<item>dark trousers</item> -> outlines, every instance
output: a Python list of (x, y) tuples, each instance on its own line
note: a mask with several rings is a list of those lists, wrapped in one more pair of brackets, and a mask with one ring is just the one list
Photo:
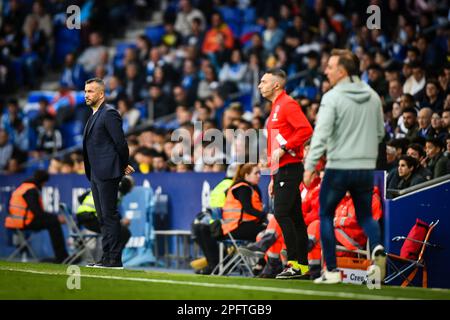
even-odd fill
[(55, 255), (57, 262), (62, 262), (68, 255), (67, 251), (65, 247), (65, 240), (63, 234), (62, 228), (58, 219), (57, 215), (51, 214), (43, 214), (45, 215), (35, 216), (31, 223), (24, 229), (28, 230), (39, 231), (44, 229), (48, 230)]
[[(197, 243), (204, 253), (210, 267), (213, 268), (219, 263), (219, 246), (216, 239), (213, 238), (211, 232), (209, 225), (201, 224), (197, 224), (193, 226), (193, 230)], [(266, 226), (252, 222), (245, 222), (240, 224), (238, 228), (231, 232), (232, 236), (237, 240), (242, 240), (255, 241), (258, 233), (265, 229)], [(224, 240), (229, 237), (225, 236), (221, 239)]]
[(369, 239), (371, 250), (380, 243), (380, 228), (378, 224), (372, 217), (372, 199), (374, 175), (372, 170), (348, 170), (326, 169), (324, 177), (321, 184), (321, 188), (319, 197), (320, 207), (320, 234), (323, 254), (327, 267), (330, 271), (336, 268), (336, 255), (335, 250), (336, 246), (336, 242), (333, 223), (336, 208), (348, 190), (350, 192), (355, 208), (355, 212), (358, 223), (363, 229)]
[[(101, 233), (101, 230), (99, 221), (97, 217), (93, 214), (89, 212), (83, 212), (78, 214), (77, 215), (77, 220), (78, 224), (84, 227), (89, 230), (97, 233)], [(131, 236), (131, 233), (128, 228), (124, 226), (121, 223), (120, 230), (120, 243), (122, 250), (124, 249), (128, 241)]]
[(297, 261), (303, 265), (308, 265), (307, 254), (307, 248), (308, 240), (307, 229), (303, 217), (301, 207), (301, 199), (299, 186), (303, 178), (303, 164), (299, 163), (294, 163), (281, 167), (273, 178), (274, 202), (274, 215), (282, 231), (286, 246), (288, 261)]
[(122, 249), (120, 241), (120, 217), (117, 205), (119, 183), (122, 178), (116, 178), (103, 181), (91, 179), (91, 189), (92, 189), (95, 206), (100, 225), (100, 229), (102, 236), (102, 246), (103, 252), (102, 261), (121, 262)]

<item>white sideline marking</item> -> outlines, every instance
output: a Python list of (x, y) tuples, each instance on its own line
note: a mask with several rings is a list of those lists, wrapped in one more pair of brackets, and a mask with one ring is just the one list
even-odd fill
[[(253, 286), (228, 284), (210, 283), (206, 283), (186, 281), (164, 280), (158, 279), (127, 277), (111, 276), (93, 275), (81, 274), (81, 277), (114, 280), (157, 283), (162, 283), (178, 285), (184, 285), (206, 287), (232, 289), (255, 291), (261, 291), (279, 293), (283, 293), (301, 295), (314, 296), (335, 297), (353, 299), (376, 300), (415, 300), (421, 298), (403, 298), (388, 296), (375, 295), (352, 293), (322, 291), (299, 289), (294, 289), (275, 287)], [(36, 274), (49, 275), (68, 276), (65, 273), (51, 272), (20, 269), (16, 269), (0, 267), (0, 271), (8, 271), (29, 273)]]

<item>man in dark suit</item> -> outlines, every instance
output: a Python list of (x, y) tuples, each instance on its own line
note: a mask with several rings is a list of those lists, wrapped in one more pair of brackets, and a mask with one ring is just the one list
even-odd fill
[(120, 217), (117, 206), (119, 183), (124, 174), (129, 174), (135, 171), (128, 165), (129, 151), (122, 127), (122, 120), (120, 115), (114, 107), (105, 103), (105, 86), (103, 80), (96, 78), (86, 80), (85, 89), (85, 103), (94, 110), (87, 122), (83, 135), (83, 145), (84, 161), (86, 176), (90, 180), (96, 209), (101, 228), (103, 255), (101, 261), (87, 266), (97, 267), (122, 268), (120, 236)]

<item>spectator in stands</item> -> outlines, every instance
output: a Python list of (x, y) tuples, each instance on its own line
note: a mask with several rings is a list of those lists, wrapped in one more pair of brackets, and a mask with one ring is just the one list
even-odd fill
[(204, 31), (204, 25), (201, 19), (199, 18), (194, 18), (191, 24), (191, 33), (189, 36), (185, 37), (184, 43), (188, 46), (195, 48), (196, 53), (201, 52), (202, 46), (204, 39), (205, 34)]
[(21, 57), (24, 68), (24, 83), (31, 89), (36, 88), (38, 83), (38, 79), (42, 72), (43, 66), (47, 59), (47, 55), (49, 51), (48, 44), (48, 40), (43, 31), (39, 30), (39, 23), (36, 17), (30, 17), (30, 24), (25, 33), (22, 42), (24, 51)]
[(398, 166), (398, 172), (399, 180), (392, 179), (390, 184), (388, 185), (388, 189), (401, 190), (415, 185), (426, 181), (424, 177), (416, 172), (417, 164), (417, 160), (409, 156), (403, 155), (400, 158)]
[(442, 124), (443, 130), (448, 136), (450, 133), (450, 106), (449, 108), (444, 110), (442, 114)]
[(162, 68), (164, 67), (157, 66), (154, 71), (153, 78), (153, 82), (151, 83), (158, 85), (162, 88), (162, 92), (165, 94), (170, 96), (172, 93), (173, 85), (172, 81), (166, 74), (166, 70), (169, 70), (166, 68)]
[(417, 122), (417, 111), (413, 108), (405, 108), (402, 114), (403, 120), (404, 125), (407, 130), (406, 134), (406, 138), (410, 140), (411, 141), (416, 137), (419, 130), (419, 128)]
[(36, 116), (30, 119), (30, 128), (36, 131), (36, 133), (43, 124), (43, 121), (46, 116), (50, 115), (49, 104), (47, 98), (43, 97), (41, 97), (38, 102), (39, 105), (38, 110)]
[(197, 9), (192, 6), (191, 0), (180, 0), (179, 5), (180, 10), (177, 14), (175, 24), (175, 30), (181, 34), (185, 38), (193, 34), (192, 25), (195, 19), (199, 20), (201, 26), (205, 26), (206, 21), (204, 15), (201, 11)]
[(54, 157), (50, 159), (50, 162), (48, 168), (48, 173), (51, 174), (59, 174), (61, 171), (61, 159), (57, 158), (58, 157)]
[(149, 57), (150, 51), (152, 44), (150, 40), (145, 34), (140, 34), (136, 39), (136, 47), (137, 45), (136, 51), (136, 55), (140, 66), (145, 66)]
[(89, 36), (89, 42), (90, 46), (86, 48), (78, 59), (78, 63), (80, 63), (88, 74), (93, 74), (95, 69), (97, 65), (101, 64), (102, 55), (104, 55), (106, 51), (106, 47), (102, 45), (103, 40), (102, 36), (97, 32), (92, 32)]
[(227, 24), (223, 22), (221, 15), (217, 11), (211, 15), (211, 28), (206, 32), (202, 48), (202, 52), (205, 54), (210, 54), (215, 52), (219, 50), (219, 44), (221, 40), (219, 37), (223, 39), (223, 41), (225, 48), (232, 49), (234, 45), (234, 36), (232, 31)]
[(389, 87), (388, 92), (389, 92), (389, 96), (387, 97), (386, 102), (393, 101), (397, 101), (403, 93), (403, 88), (402, 90), (401, 82), (398, 80), (395, 79), (390, 81), (388, 87)]
[(13, 144), (9, 142), (9, 139), (8, 134), (5, 129), (0, 129), (0, 171), (4, 170), (6, 167), (13, 154)]
[(44, 3), (40, 1), (34, 1), (32, 8), (32, 12), (26, 16), (22, 29), (24, 34), (27, 34), (28, 30), (31, 29), (35, 19), (38, 23), (38, 30), (42, 31), (47, 39), (51, 40), (53, 32), (53, 24), (51, 16), (45, 10)]
[(127, 47), (124, 51), (122, 60), (118, 62), (118, 63), (114, 65), (114, 75), (116, 75), (119, 79), (123, 79), (126, 75), (126, 67), (130, 64), (135, 64), (139, 65), (139, 62), (137, 56), (136, 51), (134, 47)]
[(407, 150), (406, 155), (411, 157), (417, 160), (417, 165), (415, 169), (417, 174), (421, 175), (423, 177), (427, 180), (430, 180), (432, 177), (432, 173), (425, 167), (426, 161), (426, 153), (424, 149), (420, 144), (414, 143), (410, 145), (409, 145)]
[(442, 140), (446, 136), (446, 132), (443, 130), (443, 126), (442, 115), (440, 112), (433, 112), (431, 119), (431, 128), (432, 126), (431, 135), (432, 137), (436, 137)]
[(8, 174), (12, 175), (20, 173), (25, 171), (25, 169), (21, 160), (18, 158), (14, 156), (9, 159), (5, 172), (7, 174)]
[(137, 102), (141, 100), (141, 91), (143, 90), (143, 86), (144, 82), (140, 74), (139, 75), (139, 70), (137, 65), (133, 63), (126, 65), (125, 70), (124, 91), (128, 99), (133, 103)]
[(166, 172), (168, 171), (167, 162), (167, 158), (165, 154), (163, 153), (156, 153), (152, 160), (152, 166), (153, 172)]
[(378, 64), (373, 64), (368, 67), (368, 83), (378, 94), (378, 95), (384, 99), (387, 97), (388, 91), (388, 85), (386, 81), (383, 76), (382, 69)]
[(74, 163), (73, 169), (73, 173), (80, 174), (85, 174), (84, 162), (84, 158), (82, 152), (80, 151), (76, 151), (72, 153), (71, 152), (70, 157)]
[(152, 168), (153, 157), (155, 156), (156, 152), (156, 151), (147, 147), (139, 147), (136, 151), (135, 155), (134, 156), (134, 161), (136, 162), (137, 166), (136, 171), (142, 173), (146, 174), (151, 172)]
[(241, 53), (239, 49), (233, 49), (231, 53), (231, 59), (229, 63), (225, 63), (221, 69), (219, 75), (219, 79), (222, 83), (229, 82), (233, 82), (237, 86), (238, 86), (241, 91), (248, 89), (243, 82), (245, 76), (248, 71), (248, 67), (247, 63), (243, 62)]
[(438, 178), (438, 177), (446, 175), (448, 173), (448, 165), (449, 159), (445, 157), (443, 153), (445, 149), (443, 141), (436, 138), (430, 138), (426, 140), (425, 149), (427, 157), (426, 166), (432, 173), (432, 179)]
[(60, 131), (55, 128), (55, 118), (49, 115), (44, 118), (42, 126), (38, 133), (37, 143), (36, 146), (36, 150), (49, 154), (54, 154), (58, 151), (62, 149), (63, 145), (62, 136)]
[(432, 109), (428, 107), (423, 107), (418, 113), (417, 119), (418, 125), (418, 130), (416, 136), (419, 137), (426, 139), (431, 136), (432, 136), (433, 132), (431, 124), (431, 120), (432, 114), (433, 113)]
[(149, 91), (150, 96), (146, 103), (147, 107), (148, 116), (149, 120), (154, 120), (166, 115), (173, 113), (175, 109), (175, 103), (172, 97), (163, 93), (161, 86), (155, 83), (151, 83)]
[(72, 158), (65, 156), (61, 162), (61, 166), (60, 173), (63, 174), (70, 174), (74, 173), (74, 161), (71, 159)]
[(14, 98), (10, 98), (7, 102), (7, 112), (1, 115), (0, 124), (0, 128), (4, 129), (8, 134), (9, 136), (10, 142), (13, 142), (13, 124), (16, 118), (17, 119), (21, 119), (25, 118), (19, 106), (18, 100)]
[(120, 80), (121, 79), (116, 76), (112, 76), (109, 80), (107, 84), (106, 91), (106, 96), (105, 98), (106, 102), (111, 104), (117, 107), (118, 105), (118, 101), (126, 98), (126, 95)]
[(65, 58), (64, 68), (60, 79), (60, 83), (66, 87), (72, 90), (84, 90), (84, 83), (87, 78), (84, 70), (82, 65), (76, 62), (75, 53), (68, 53)]
[(283, 39), (284, 35), (284, 33), (282, 29), (278, 28), (277, 20), (274, 16), (270, 16), (267, 18), (266, 29), (263, 33), (263, 44), (265, 49), (268, 53), (272, 53), (274, 52), (276, 47), (280, 44)]
[(432, 80), (428, 80), (425, 89), (425, 96), (421, 103), (420, 102), (420, 107), (423, 108), (427, 107), (431, 109), (433, 111), (441, 111), (443, 110), (444, 100), (443, 94), (442, 94), (440, 85), (438, 81), (434, 79), (430, 79)]
[(27, 160), (27, 156), (29, 149), (30, 145), (29, 136), (29, 129), (27, 123), (20, 119), (16, 118), (13, 123), (13, 129), (12, 133), (13, 137), (15, 151), (15, 155), (23, 162)]
[(167, 19), (164, 24), (165, 33), (162, 37), (162, 43), (169, 48), (176, 48), (180, 45), (182, 44), (182, 36), (176, 29), (175, 31), (174, 23), (168, 19)]
[(192, 105), (196, 98), (197, 91), (199, 79), (198, 78), (197, 68), (194, 61), (190, 59), (186, 59), (183, 64), (183, 72), (181, 76), (181, 80), (180, 82), (182, 86), (186, 92), (189, 105)]
[(137, 109), (133, 108), (129, 101), (126, 99), (120, 99), (117, 104), (117, 108), (122, 118), (123, 124), (122, 122), (123, 129), (125, 133), (129, 131), (135, 127), (138, 123), (140, 119), (140, 113)]
[(197, 95), (198, 99), (205, 99), (211, 97), (213, 92), (218, 86), (218, 79), (216, 73), (214, 69), (211, 65), (207, 66), (203, 69), (203, 75), (204, 75), (203, 79), (199, 82), (197, 90)]
[(413, 96), (418, 93), (424, 88), (426, 83), (425, 74), (422, 66), (420, 62), (411, 62), (410, 65), (412, 69), (412, 75), (408, 78), (406, 80), (403, 86), (403, 92), (409, 94), (413, 95)]
[[(190, 107), (192, 106), (195, 101), (191, 101), (188, 96), (186, 91), (183, 86), (179, 85), (178, 85), (173, 88), (172, 94), (176, 105), (184, 105)], [(172, 110), (171, 114), (173, 112)]]
[(34, 171), (33, 177), (24, 181), (13, 193), (9, 205), (10, 207), (9, 212), (22, 219), (12, 219), (9, 215), (5, 221), (5, 228), (18, 228), (27, 230), (38, 231), (47, 229), (50, 235), (52, 246), (56, 257), (54, 262), (61, 263), (66, 259), (68, 255), (65, 246), (64, 236), (60, 224), (66, 223), (63, 215), (57, 215), (45, 212), (42, 203), (41, 192), (42, 188), (49, 179), (49, 175), (47, 171), (41, 170)]

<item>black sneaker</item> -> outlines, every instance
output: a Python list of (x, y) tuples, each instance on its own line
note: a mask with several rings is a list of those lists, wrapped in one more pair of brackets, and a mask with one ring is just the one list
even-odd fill
[[(276, 276), (276, 279), (300, 279), (305, 277), (304, 273), (303, 275), (301, 271), (301, 270), (295, 268), (288, 264), (283, 271)], [(308, 278), (309, 280), (309, 275)]]
[(100, 262), (96, 262), (90, 263), (87, 264), (86, 267), (95, 268), (99, 268), (103, 266), (103, 262), (101, 260)]
[(101, 268), (118, 269), (123, 269), (123, 265), (122, 262), (118, 261), (111, 261), (104, 263), (101, 267)]

